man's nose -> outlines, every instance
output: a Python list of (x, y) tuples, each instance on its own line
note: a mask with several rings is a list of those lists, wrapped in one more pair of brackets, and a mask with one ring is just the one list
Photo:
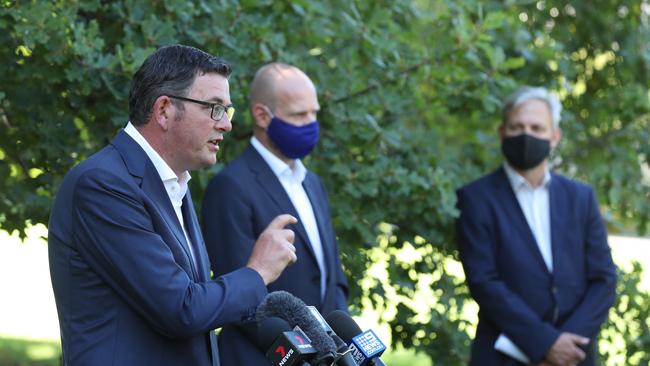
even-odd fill
[(535, 133), (534, 132), (531, 126), (524, 126), (523, 131), (523, 133), (530, 135)]
[(232, 124), (230, 118), (229, 118), (227, 113), (224, 113), (223, 117), (218, 121), (215, 121), (215, 129), (219, 130), (220, 131), (227, 132), (231, 131), (232, 127)]

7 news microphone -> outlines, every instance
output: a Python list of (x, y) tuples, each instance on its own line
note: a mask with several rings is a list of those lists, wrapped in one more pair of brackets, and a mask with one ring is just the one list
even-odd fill
[(306, 336), (298, 326), (292, 329), (286, 321), (277, 317), (268, 317), (258, 323), (258, 345), (265, 353), (266, 358), (270, 361), (273, 366), (303, 366), (316, 355), (317, 351)]
[[(325, 331), (303, 301), (284, 291), (277, 291), (269, 294), (258, 308), (256, 315), (259, 329), (263, 329), (265, 320), (274, 317), (284, 320), (287, 324), (303, 331), (306, 337), (305, 341), (311, 344), (316, 351), (316, 355), (300, 355), (296, 352), (281, 364), (268, 356), (276, 356), (267, 352), (267, 357), (276, 366), (303, 365), (308, 361), (308, 365), (317, 366), (357, 366), (351, 356), (350, 352), (346, 350), (342, 353), (336, 352), (339, 348), (332, 338)], [(274, 352), (272, 344), (269, 352)]]
[(372, 330), (362, 331), (358, 324), (354, 321), (350, 315), (343, 311), (337, 310), (327, 315), (327, 322), (336, 333), (342, 338), (344, 342), (348, 344), (357, 365), (364, 366), (386, 366), (379, 358), (386, 348), (385, 346)]

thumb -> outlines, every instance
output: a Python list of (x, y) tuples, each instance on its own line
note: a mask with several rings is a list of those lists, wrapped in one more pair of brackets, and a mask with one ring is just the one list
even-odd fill
[(267, 229), (283, 229), (286, 225), (293, 224), (297, 223), (297, 219), (291, 215), (287, 214), (283, 214), (277, 216), (271, 221), (267, 227)]

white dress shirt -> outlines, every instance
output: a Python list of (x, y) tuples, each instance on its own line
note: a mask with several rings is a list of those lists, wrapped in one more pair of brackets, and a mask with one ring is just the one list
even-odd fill
[(182, 212), (182, 201), (188, 189), (188, 183), (191, 178), (190, 174), (186, 171), (182, 173), (180, 179), (162, 158), (151, 146), (148, 142), (132, 124), (130, 121), (123, 130), (139, 144), (152, 162), (162, 181), (180, 224), (187, 242), (192, 260), (196, 269), (198, 270), (194, 249), (186, 230)]
[(545, 173), (542, 184), (537, 187), (533, 187), (529, 182), (506, 163), (504, 163), (504, 168), (508, 178), (529, 226), (533, 234), (540, 252), (543, 258), (549, 272), (553, 272), (553, 263), (551, 241), (550, 211), (549, 198), (549, 188), (551, 176), (547, 169)]
[(306, 231), (314, 253), (316, 257), (321, 276), (321, 298), (323, 298), (325, 293), (327, 275), (325, 267), (323, 249), (318, 228), (312, 206), (302, 184), (308, 171), (299, 159), (294, 160), (293, 168), (276, 156), (270, 151), (254, 136), (250, 139), (252, 145), (262, 157), (277, 177), (290, 199), (299, 216), (299, 219)]

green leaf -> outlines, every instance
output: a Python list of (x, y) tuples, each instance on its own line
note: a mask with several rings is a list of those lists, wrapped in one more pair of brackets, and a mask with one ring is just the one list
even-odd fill
[(481, 25), (482, 29), (488, 30), (498, 28), (502, 26), (506, 18), (506, 14), (502, 12), (494, 11), (487, 14)]

